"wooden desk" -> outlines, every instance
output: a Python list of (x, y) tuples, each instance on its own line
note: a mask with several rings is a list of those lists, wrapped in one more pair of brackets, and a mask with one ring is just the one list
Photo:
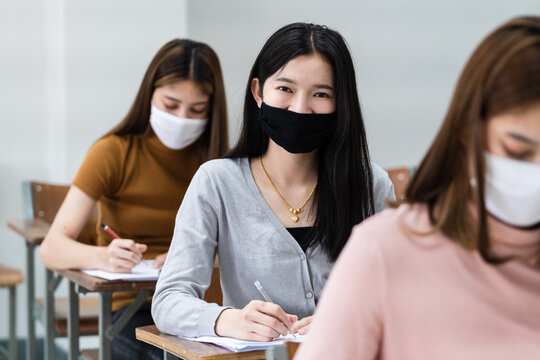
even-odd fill
[(18, 219), (14, 220), (7, 220), (7, 226), (14, 231), (20, 235), (28, 242), (38, 245), (42, 242), (50, 227), (48, 223), (40, 219)]
[[(151, 294), (155, 290), (156, 281), (109, 281), (88, 275), (78, 270), (58, 270), (59, 275), (69, 280), (69, 288), (68, 301), (69, 305), (68, 320), (68, 328), (69, 350), (68, 358), (74, 360), (79, 358), (79, 293), (95, 292), (99, 293), (99, 327), (98, 331), (99, 341), (99, 360), (109, 360), (112, 358), (111, 353), (112, 340), (131, 318)], [(119, 291), (139, 292), (137, 296), (113, 325), (112, 321), (112, 292), (117, 292)]]
[(81, 292), (86, 292), (127, 291), (135, 291), (148, 290), (152, 291), (155, 289), (156, 281), (130, 281), (116, 280), (112, 281), (99, 278), (86, 274), (79, 270), (57, 270), (56, 272), (60, 275), (75, 283), (87, 290)]
[(166, 353), (170, 353), (183, 359), (188, 360), (257, 360), (266, 359), (264, 350), (245, 352), (240, 352), (236, 353), (219, 346), (212, 344), (198, 342), (180, 338), (175, 336), (161, 333), (154, 324), (147, 326), (136, 328), (136, 338), (141, 341), (145, 342), (164, 350)]

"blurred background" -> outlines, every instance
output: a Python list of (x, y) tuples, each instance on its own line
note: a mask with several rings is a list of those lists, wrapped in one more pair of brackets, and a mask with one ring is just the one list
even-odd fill
[[(221, 59), (228, 99), (231, 145), (235, 142), (239, 133), (242, 103), (249, 70), (262, 45), (275, 30), (288, 23), (302, 21), (323, 24), (340, 32), (348, 43), (354, 60), (360, 99), (365, 118), (372, 159), (383, 167), (414, 166), (418, 164), (440, 126), (459, 74), (470, 53), (484, 36), (498, 25), (514, 16), (526, 14), (540, 14), (540, 2), (536, 0), (467, 0), (441, 1), (426, 0), (332, 1), (310, 0), (226, 0), (113, 0), (0, 0), (0, 224), (0, 263), (24, 270), (24, 240), (5, 227), (6, 219), (23, 218), (21, 181), (29, 179), (69, 183), (74, 176), (86, 152), (94, 141), (121, 120), (130, 107), (147, 66), (155, 53), (163, 44), (175, 37), (186, 37), (207, 43), (215, 49)], [(0, 291), (0, 340), (7, 338), (7, 292)], [(25, 306), (18, 306), (18, 337), (23, 338), (26, 332)], [(42, 296), (43, 269), (39, 264), (36, 294)], [(26, 297), (24, 285), (17, 288), (20, 305)], [(42, 325), (37, 325), (38, 336), (43, 333)]]

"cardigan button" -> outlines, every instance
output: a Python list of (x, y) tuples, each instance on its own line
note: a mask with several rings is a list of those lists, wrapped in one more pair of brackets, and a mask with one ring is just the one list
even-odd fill
[(313, 293), (308, 291), (309, 292), (306, 292), (305, 296), (307, 297), (305, 298), (311, 299), (313, 297)]

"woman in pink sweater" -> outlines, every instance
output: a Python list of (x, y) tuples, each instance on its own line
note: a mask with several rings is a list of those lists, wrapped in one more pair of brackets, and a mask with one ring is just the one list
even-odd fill
[(372, 217), (355, 228), (332, 273), (321, 298), (307, 340), (296, 355), (298, 360), (319, 358), (350, 359), (540, 359), (540, 17), (523, 17), (514, 19), (498, 28), (481, 43), (469, 60), (460, 78), (442, 128), (415, 174), (407, 191), (405, 204)]

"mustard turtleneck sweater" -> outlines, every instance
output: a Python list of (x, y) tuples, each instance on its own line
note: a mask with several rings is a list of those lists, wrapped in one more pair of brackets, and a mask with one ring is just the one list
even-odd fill
[[(121, 237), (131, 239), (149, 246), (143, 258), (151, 259), (168, 250), (173, 233), (176, 214), (189, 184), (199, 165), (198, 154), (194, 145), (180, 150), (172, 150), (164, 146), (154, 133), (144, 138), (131, 135), (120, 136), (112, 135), (100, 139), (92, 146), (72, 183), (98, 202), (97, 245), (106, 247), (113, 238), (98, 225), (103, 221)], [(113, 298), (113, 311), (125, 306), (135, 297), (135, 293), (114, 293)]]

